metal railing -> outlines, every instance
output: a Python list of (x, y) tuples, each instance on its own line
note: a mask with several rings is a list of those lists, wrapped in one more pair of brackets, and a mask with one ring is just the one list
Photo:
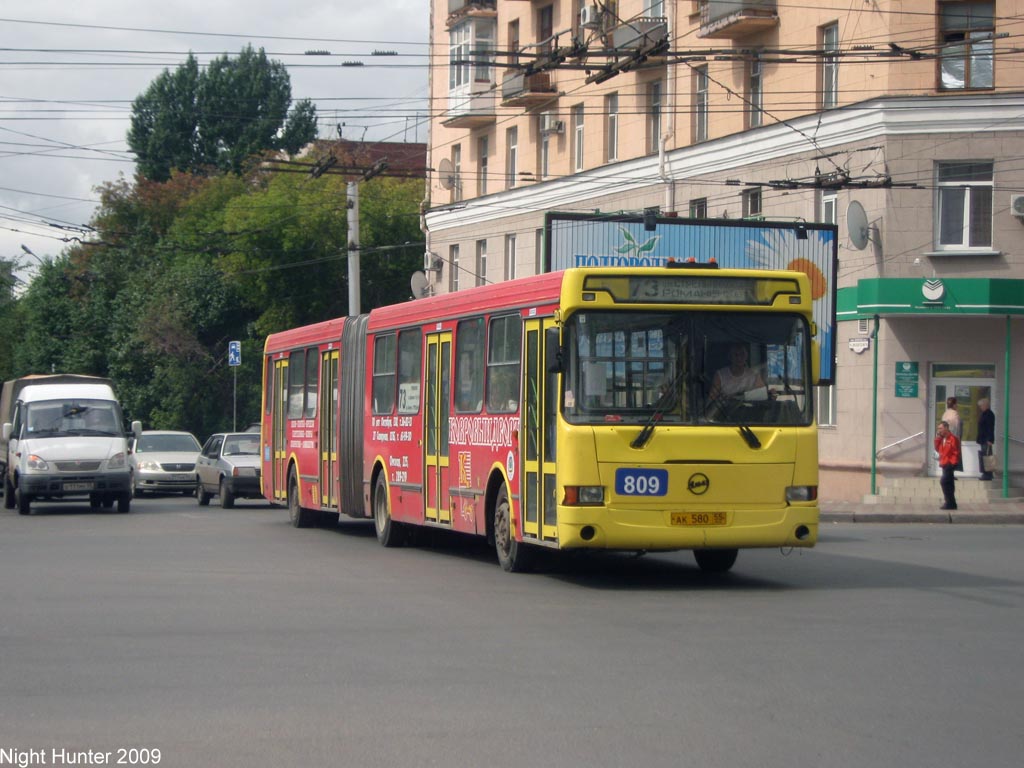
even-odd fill
[(880, 457), (882, 453), (889, 449), (914, 439), (925, 436), (924, 430), (914, 434), (882, 447), (876, 451), (876, 458)]

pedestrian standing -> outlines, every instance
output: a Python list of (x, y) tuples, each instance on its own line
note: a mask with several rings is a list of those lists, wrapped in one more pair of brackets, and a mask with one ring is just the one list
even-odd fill
[(938, 424), (934, 445), (939, 457), (939, 464), (941, 471), (940, 486), (944, 496), (944, 503), (940, 508), (944, 510), (957, 510), (955, 495), (955, 471), (961, 460), (960, 439), (951, 432), (948, 422), (944, 420)]
[(946, 409), (941, 416), (941, 420), (947, 422), (949, 430), (959, 439), (962, 439), (962, 422), (958, 410), (957, 397), (949, 397), (946, 401)]
[(985, 470), (985, 456), (992, 456), (995, 437), (995, 417), (990, 408), (990, 402), (988, 398), (981, 398), (977, 403), (980, 413), (978, 420), (977, 441), (979, 449), (979, 467), (981, 471), (980, 479), (989, 481), (993, 480), (993, 472)]

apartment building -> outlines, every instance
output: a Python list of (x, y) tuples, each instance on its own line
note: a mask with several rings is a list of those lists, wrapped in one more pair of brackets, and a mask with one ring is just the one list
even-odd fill
[(1011, 471), (1006, 485), (1024, 485), (1024, 143), (1024, 0), (878, 0), (862, 3), (789, 3), (782, 0), (432, 0), (429, 165), (433, 170), (425, 221), (429, 288), (436, 293), (543, 271), (543, 218), (546, 211), (616, 212), (658, 208), (662, 215), (837, 222), (840, 236), (836, 383), (818, 393), (823, 498), (852, 498), (875, 492), (891, 477), (938, 472), (930, 444), (947, 396), (957, 396), (964, 421), (965, 477), (978, 476), (974, 442), (979, 400), (987, 396), (996, 415), (997, 451)]

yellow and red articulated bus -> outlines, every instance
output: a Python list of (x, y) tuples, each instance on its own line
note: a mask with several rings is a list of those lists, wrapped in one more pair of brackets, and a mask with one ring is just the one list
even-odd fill
[(292, 523), (300, 527), (340, 515), (373, 518), (381, 545), (402, 544), (424, 526), (488, 537), (504, 570), (525, 570), (539, 550), (692, 550), (701, 569), (727, 571), (743, 547), (812, 547), (818, 535), (818, 460), (813, 395), (820, 365), (809, 279), (803, 272), (716, 268), (715, 264), (668, 263), (665, 267), (573, 268), (413, 301), (275, 334), (266, 339), (262, 428), (264, 496), (288, 507)]

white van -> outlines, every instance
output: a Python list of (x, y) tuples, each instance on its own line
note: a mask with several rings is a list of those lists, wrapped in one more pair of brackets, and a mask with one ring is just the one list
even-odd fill
[[(20, 514), (28, 515), (33, 500), (88, 497), (93, 508), (112, 508), (116, 502), (118, 512), (129, 513), (132, 495), (128, 454), (128, 435), (124, 433), (122, 412), (109, 381), (100, 378), (66, 376), (59, 382), (45, 376), (21, 378), (4, 384), (4, 395), (10, 404), (2, 428), (3, 442), (7, 444), (4, 478), (4, 505), (8, 510), (17, 507)], [(132, 422), (132, 433), (141, 434), (141, 422)]]

